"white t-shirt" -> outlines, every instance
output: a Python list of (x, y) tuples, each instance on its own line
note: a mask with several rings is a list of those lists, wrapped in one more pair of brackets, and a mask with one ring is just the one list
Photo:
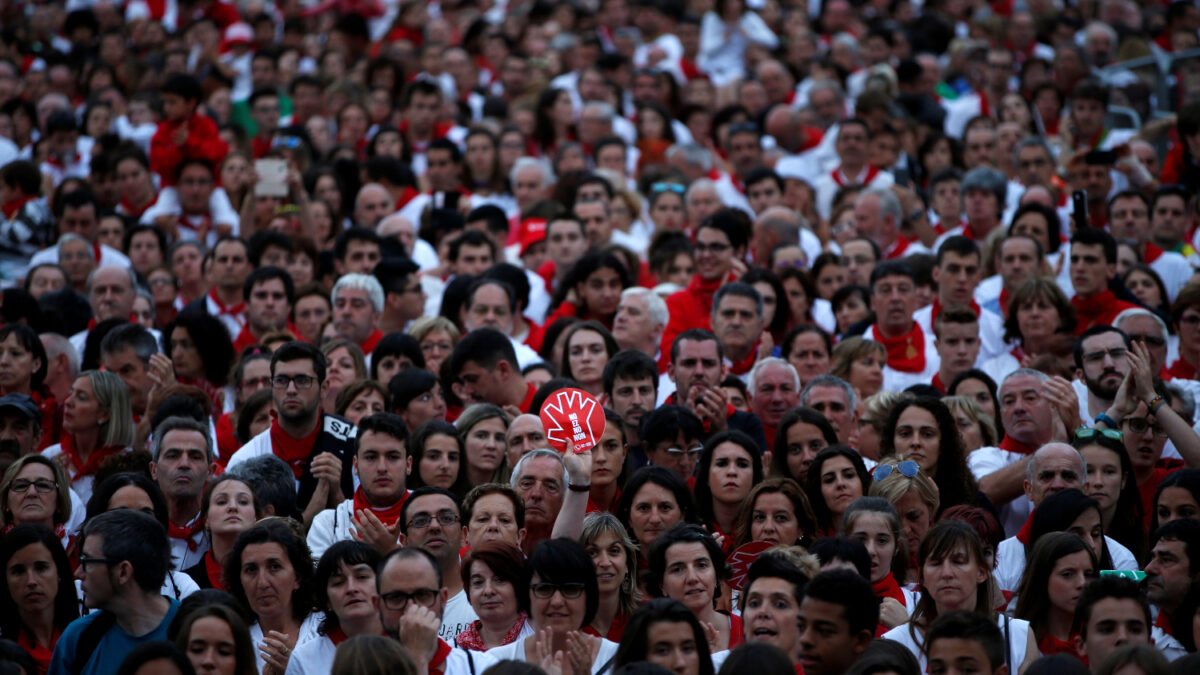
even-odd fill
[[(997, 617), (997, 623), (1006, 639), (1008, 647), (1008, 662), (1014, 674), (1025, 660), (1030, 629), (1028, 621), (1008, 617), (1000, 613)], [(915, 639), (908, 623), (904, 623), (886, 632), (882, 637), (905, 645), (918, 660), (921, 674), (927, 672), (927, 661), (923, 648), (923, 634), (917, 630)]]
[(466, 590), (464, 589), (447, 599), (444, 609), (441, 628), (439, 632), (439, 637), (453, 646), (459, 633), (467, 629), (478, 617), (475, 611), (468, 601)]
[[(522, 638), (512, 643), (488, 650), (485, 654), (499, 661), (506, 660), (512, 660), (526, 662), (525, 641), (529, 638)], [(598, 675), (607, 664), (609, 671), (613, 670), (610, 663), (615, 658), (618, 647), (617, 643), (601, 638), (601, 644), (591, 668), (592, 675)]]

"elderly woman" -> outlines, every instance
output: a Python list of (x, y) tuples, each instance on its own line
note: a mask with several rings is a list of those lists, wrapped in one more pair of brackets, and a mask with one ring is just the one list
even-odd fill
[(497, 406), (487, 403), (479, 403), (469, 407), (456, 419), (455, 426), (464, 445), (465, 455), (464, 459), (470, 484), (474, 486), (492, 482), (506, 482), (508, 468), (505, 461), (506, 436), (510, 420), (507, 414)]
[(1025, 364), (1030, 359), (1043, 356), (1059, 359), (1069, 355), (1074, 343), (1075, 314), (1068, 299), (1054, 280), (1033, 276), (1014, 290), (1006, 306), (1006, 313), (1004, 338), (1006, 342), (1017, 345), (1008, 353), (997, 356), (984, 363), (982, 369), (998, 383), (1009, 373)]
[(433, 373), (438, 373), (442, 361), (449, 357), (461, 336), (460, 332), (453, 322), (443, 317), (433, 316), (426, 316), (415, 320), (412, 325), (408, 328), (407, 333), (416, 339), (424, 356), (427, 370)]
[(886, 364), (887, 356), (886, 348), (879, 342), (858, 337), (850, 337), (839, 342), (833, 351), (830, 373), (848, 382), (861, 397), (868, 397), (879, 392), (883, 384), (883, 369)]
[(115, 454), (126, 451), (133, 440), (134, 430), (127, 389), (123, 381), (115, 374), (105, 371), (86, 371), (76, 379), (64, 404), (63, 421), (63, 433), (60, 443), (45, 449), (41, 454), (61, 464), (70, 480), (71, 486), (84, 502), (91, 497), (95, 473), (102, 462)]
[(559, 651), (570, 654), (582, 655), (581, 662), (594, 675), (599, 675), (607, 670), (618, 649), (617, 643), (603, 638), (588, 635), (583, 631), (595, 617), (599, 602), (599, 591), (595, 565), (582, 545), (572, 539), (559, 538), (541, 542), (529, 558), (524, 578), (528, 580), (528, 596), (529, 618), (536, 636), (517, 639), (509, 644), (491, 649), (487, 653), (499, 660), (509, 659), (537, 664)]
[(66, 475), (61, 465), (41, 455), (34, 454), (20, 457), (9, 466), (0, 482), (0, 525), (7, 529), (24, 524), (40, 524), (55, 532), (63, 548), (70, 554), (74, 553), (75, 537), (71, 534), (83, 520), (81, 513), (76, 519), (76, 528), (70, 527), (73, 513), (83, 510), (81, 502), (78, 509), (74, 509), (72, 495)]
[(478, 617), (455, 639), (457, 646), (467, 649), (483, 651), (509, 644), (533, 634), (533, 629), (528, 619), (528, 583), (525, 572), (526, 561), (523, 552), (511, 544), (498, 541), (489, 541), (472, 548), (463, 559), (460, 572), (467, 598)]

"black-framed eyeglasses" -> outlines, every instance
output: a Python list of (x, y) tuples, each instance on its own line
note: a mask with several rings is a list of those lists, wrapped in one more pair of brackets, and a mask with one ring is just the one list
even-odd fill
[(99, 557), (89, 557), (81, 555), (78, 560), (81, 568), (86, 572), (87, 565), (92, 564), (110, 565), (118, 562), (111, 559)]
[(411, 592), (395, 591), (384, 594), (380, 596), (382, 602), (387, 609), (392, 610), (403, 610), (411, 600), (421, 606), (430, 607), (436, 599), (438, 592), (436, 589), (418, 589)]
[(38, 494), (47, 494), (53, 492), (58, 486), (57, 481), (41, 480), (32, 481), (24, 479), (17, 479), (12, 482), (10, 486), (10, 492), (15, 493), (26, 493), (32, 486)]
[(1128, 417), (1122, 420), (1122, 425), (1127, 427), (1133, 434), (1143, 434), (1150, 428), (1155, 436), (1161, 438), (1167, 437), (1167, 432), (1161, 425), (1150, 422), (1147, 418)]
[(1118, 430), (1099, 428), (1081, 428), (1074, 431), (1074, 435), (1076, 439), (1085, 440), (1093, 438), (1098, 435), (1112, 440), (1123, 441), (1123, 433)]
[(286, 390), (293, 382), (298, 390), (306, 390), (311, 388), (316, 382), (316, 378), (309, 375), (298, 375), (294, 376), (280, 375), (275, 375), (271, 380), (273, 388), (281, 390)]
[(557, 584), (545, 582), (539, 583), (532, 583), (529, 588), (533, 596), (540, 599), (548, 599), (552, 597), (556, 591), (562, 594), (565, 599), (576, 599), (580, 597), (584, 594), (586, 588), (585, 584), (576, 582)]
[(1084, 354), (1082, 357), (1083, 362), (1091, 364), (1100, 363), (1106, 355), (1114, 361), (1125, 358), (1128, 352), (1125, 347), (1121, 347)]
[(407, 525), (407, 529), (416, 529), (418, 530), (427, 528), (435, 517), (441, 526), (448, 527), (459, 522), (460, 516), (450, 511), (442, 511), (433, 516), (426, 514), (420, 514), (412, 518)]
[(915, 461), (909, 460), (904, 460), (894, 466), (890, 464), (880, 464), (874, 470), (872, 476), (874, 481), (877, 482), (884, 480), (892, 474), (894, 470), (898, 470), (901, 475), (910, 478), (914, 478), (919, 472), (919, 466)]

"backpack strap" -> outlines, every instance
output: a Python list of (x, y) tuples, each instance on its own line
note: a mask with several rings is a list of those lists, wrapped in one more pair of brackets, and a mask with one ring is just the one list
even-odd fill
[(76, 658), (71, 664), (70, 671), (73, 675), (80, 675), (83, 671), (86, 664), (90, 659), (99, 643), (107, 632), (116, 625), (117, 619), (115, 613), (108, 611), (101, 611), (95, 619), (82, 632), (74, 650)]

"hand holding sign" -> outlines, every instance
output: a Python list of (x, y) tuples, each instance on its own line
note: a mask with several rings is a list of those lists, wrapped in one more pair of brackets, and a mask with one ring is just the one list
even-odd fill
[(566, 453), (569, 439), (572, 443), (572, 449), (575, 454), (591, 450), (597, 444), (605, 429), (605, 419), (602, 407), (594, 397), (581, 389), (569, 388), (554, 392), (543, 404), (540, 415), (549, 444), (560, 453)]
[(753, 541), (745, 544), (733, 551), (728, 558), (728, 563), (730, 567), (730, 576), (727, 583), (732, 588), (739, 591), (743, 591), (750, 565), (756, 560), (762, 552), (776, 545), (765, 541)]

